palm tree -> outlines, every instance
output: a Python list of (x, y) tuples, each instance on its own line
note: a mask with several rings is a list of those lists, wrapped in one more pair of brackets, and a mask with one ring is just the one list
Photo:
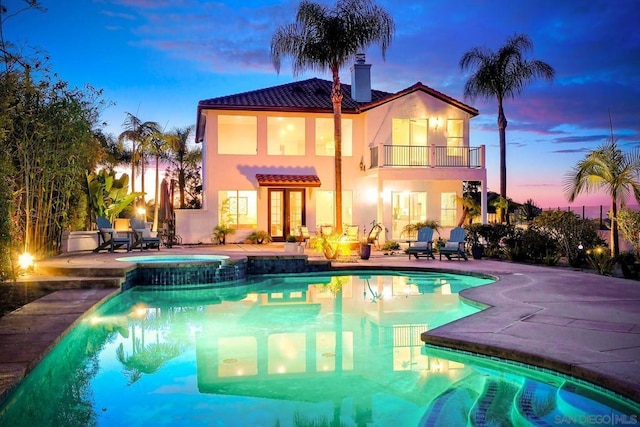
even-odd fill
[[(123, 124), (125, 130), (119, 135), (118, 140), (121, 145), (126, 140), (131, 141), (131, 163), (132, 169), (131, 180), (131, 191), (135, 193), (135, 165), (139, 162), (143, 164), (144, 160), (142, 151), (140, 147), (146, 138), (155, 132), (159, 132), (160, 128), (159, 123), (150, 121), (143, 122), (137, 117), (127, 111), (126, 116), (127, 116)], [(142, 190), (144, 193), (144, 167), (142, 167), (143, 173)]]
[(331, 9), (323, 5), (308, 1), (302, 1), (298, 8), (295, 23), (278, 28), (273, 36), (271, 43), (271, 56), (274, 67), (279, 73), (282, 57), (291, 56), (294, 77), (306, 70), (331, 71), (333, 84), (331, 93), (334, 121), (335, 159), (335, 186), (336, 228), (339, 233), (342, 229), (342, 202), (341, 155), (342, 151), (341, 124), (341, 106), (343, 97), (339, 74), (340, 70), (359, 53), (374, 43), (380, 46), (383, 58), (392, 40), (394, 29), (393, 19), (384, 9), (376, 5), (370, 0), (338, 0), (335, 7)]
[(193, 126), (183, 127), (176, 129), (172, 132), (172, 136), (169, 140), (169, 159), (175, 169), (178, 176), (179, 198), (179, 208), (185, 208), (185, 202), (186, 171), (190, 165), (194, 166), (202, 161), (202, 152), (200, 148), (195, 149), (189, 148), (188, 141), (190, 135), (193, 130)]
[(169, 147), (169, 141), (174, 137), (170, 134), (165, 134), (161, 132), (154, 132), (146, 137), (141, 146), (148, 150), (155, 158), (155, 183), (153, 227), (154, 232), (158, 230), (158, 217), (160, 201), (160, 196), (159, 162), (161, 158), (166, 158)]
[(636, 147), (632, 151), (625, 153), (618, 147), (616, 142), (613, 138), (597, 149), (587, 154), (585, 158), (577, 163), (571, 171), (565, 176), (565, 192), (570, 203), (581, 193), (587, 193), (604, 188), (611, 199), (611, 223), (610, 245), (614, 256), (619, 255), (617, 213), (619, 203), (622, 208), (632, 192), (636, 201), (640, 204), (640, 185), (638, 178), (640, 171), (640, 150)]
[(528, 60), (523, 57), (526, 52), (533, 49), (533, 43), (527, 35), (519, 34), (509, 38), (504, 46), (495, 52), (483, 47), (475, 47), (463, 54), (459, 64), (462, 70), (471, 70), (472, 74), (467, 81), (464, 88), (464, 97), (472, 100), (476, 98), (487, 99), (496, 98), (498, 103), (498, 116), (497, 120), (499, 132), (500, 156), (500, 195), (505, 199), (507, 198), (506, 159), (506, 134), (507, 120), (502, 106), (506, 97), (514, 98), (521, 93), (525, 86), (536, 78), (540, 77), (551, 82), (555, 74), (555, 70), (545, 62), (538, 60)]

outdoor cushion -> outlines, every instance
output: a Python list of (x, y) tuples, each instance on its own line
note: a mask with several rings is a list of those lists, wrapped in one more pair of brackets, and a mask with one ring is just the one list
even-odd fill
[(105, 242), (111, 240), (112, 236), (114, 236), (116, 232), (115, 233), (115, 229), (111, 228), (102, 228), (99, 230), (102, 235), (102, 239), (103, 238)]
[(135, 229), (136, 233), (140, 234), (143, 238), (152, 238), (150, 230), (146, 228), (142, 228), (144, 229)]
[(446, 242), (444, 248), (447, 250), (457, 250), (459, 247), (460, 242)]

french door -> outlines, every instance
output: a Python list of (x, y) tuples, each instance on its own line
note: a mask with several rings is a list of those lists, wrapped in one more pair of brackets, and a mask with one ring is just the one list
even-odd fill
[(304, 225), (305, 211), (305, 189), (270, 188), (268, 192), (268, 203), (269, 209), (268, 213), (269, 231), (271, 237), (273, 241), (284, 241), (288, 235), (297, 235), (299, 226)]

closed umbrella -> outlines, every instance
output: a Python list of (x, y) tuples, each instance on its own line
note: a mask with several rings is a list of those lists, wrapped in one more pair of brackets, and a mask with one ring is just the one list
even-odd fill
[(173, 237), (175, 233), (174, 214), (169, 188), (169, 184), (166, 178), (161, 182), (160, 195), (159, 216), (159, 220), (163, 225), (167, 234), (167, 247), (172, 247)]

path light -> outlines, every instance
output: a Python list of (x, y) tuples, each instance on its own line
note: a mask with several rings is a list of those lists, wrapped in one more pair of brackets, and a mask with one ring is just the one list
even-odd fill
[(25, 252), (18, 256), (18, 263), (21, 269), (28, 271), (33, 269), (33, 265), (34, 259), (32, 255), (26, 252)]
[(141, 207), (137, 208), (137, 212), (145, 222), (146, 220), (146, 210), (147, 209)]

